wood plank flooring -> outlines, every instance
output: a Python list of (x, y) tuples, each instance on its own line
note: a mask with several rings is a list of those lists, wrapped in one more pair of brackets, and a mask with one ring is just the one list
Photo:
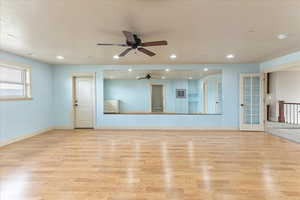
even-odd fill
[(300, 145), (265, 133), (249, 132), (228, 132), (172, 131), (98, 131), (90, 130), (60, 131), (53, 131), (1, 148), (0, 149), (0, 182), (1, 200), (203, 200), (300, 200)]

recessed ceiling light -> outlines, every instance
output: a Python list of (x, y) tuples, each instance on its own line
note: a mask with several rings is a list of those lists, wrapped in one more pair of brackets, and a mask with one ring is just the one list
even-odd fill
[(16, 36), (12, 34), (7, 34), (7, 37), (12, 39), (16, 39)]
[(204, 71), (207, 72), (208, 70), (208, 68), (204, 68)]
[(161, 79), (165, 79), (167, 77), (163, 76), (162, 75)]
[(129, 70), (128, 68), (128, 72), (132, 72), (132, 71), (131, 67)]
[(65, 58), (62, 56), (56, 56), (57, 59), (62, 60)]
[(171, 70), (167, 68), (167, 69), (164, 70), (167, 72), (169, 72)]
[(189, 81), (190, 80), (194, 79), (192, 77), (188, 77)]
[(178, 57), (174, 54), (173, 54), (169, 57), (172, 59), (174, 59)]
[(118, 59), (121, 58), (117, 55), (114, 55), (113, 58), (114, 59)]
[(288, 38), (288, 34), (280, 34), (276, 37), (281, 40)]
[(228, 54), (226, 57), (229, 59), (232, 59), (236, 56), (233, 54)]

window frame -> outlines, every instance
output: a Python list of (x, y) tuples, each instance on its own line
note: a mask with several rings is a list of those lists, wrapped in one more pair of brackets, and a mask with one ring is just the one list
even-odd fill
[(24, 88), (24, 92), (23, 90), (24, 95), (20, 96), (0, 96), (0, 101), (9, 100), (32, 100), (32, 89), (31, 72), (31, 68), (30, 66), (18, 63), (9, 62), (0, 60), (0, 67), (11, 69), (14, 69), (22, 71), (22, 82), (6, 81), (1, 81), (0, 79), (0, 83), (5, 83), (9, 84), (22, 85)]

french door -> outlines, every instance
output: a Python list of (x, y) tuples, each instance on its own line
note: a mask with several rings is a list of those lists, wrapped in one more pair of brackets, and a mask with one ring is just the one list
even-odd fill
[(241, 74), (240, 79), (240, 130), (258, 131), (262, 131), (264, 130), (263, 119), (263, 79), (261, 75), (257, 73), (252, 73), (254, 74)]

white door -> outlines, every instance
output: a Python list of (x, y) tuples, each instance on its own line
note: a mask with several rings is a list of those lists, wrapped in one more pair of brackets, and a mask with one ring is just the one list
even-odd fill
[(93, 128), (94, 114), (94, 94), (93, 89), (94, 91), (93, 82), (93, 78), (91, 77), (76, 77), (75, 80), (75, 91), (74, 100), (75, 120), (75, 128)]
[(207, 113), (214, 114), (219, 113), (217, 114), (222, 113), (222, 85), (221, 81), (217, 80), (214, 80), (210, 81), (205, 81), (204, 84), (203, 92), (204, 94), (204, 112)]
[(263, 79), (260, 74), (242, 74), (240, 78), (240, 129), (242, 130), (257, 131), (264, 131), (263, 120)]

